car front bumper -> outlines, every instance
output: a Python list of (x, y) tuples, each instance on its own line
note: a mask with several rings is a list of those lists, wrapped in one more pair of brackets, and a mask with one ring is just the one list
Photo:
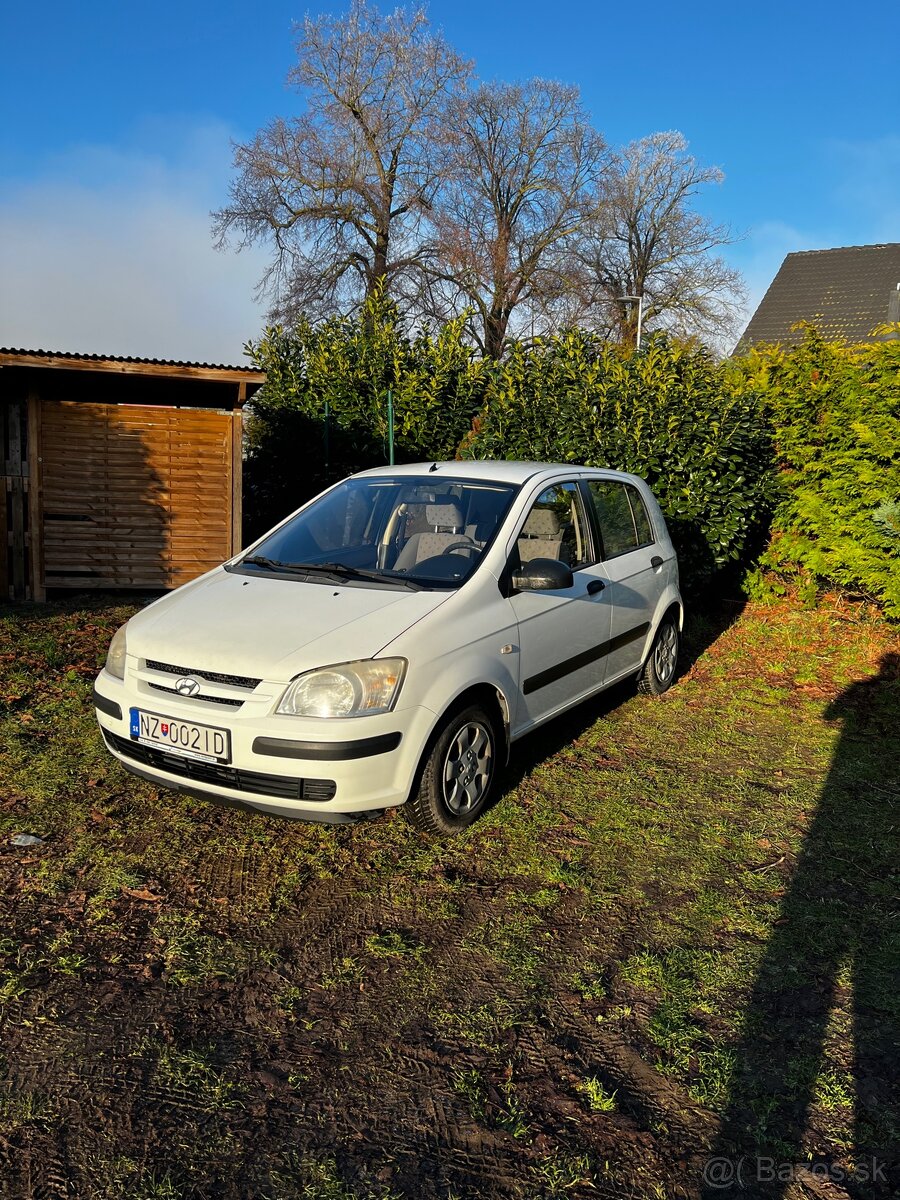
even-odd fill
[[(352, 821), (406, 801), (436, 716), (421, 706), (353, 720), (298, 719), (250, 709), (245, 715), (173, 696), (147, 696), (140, 687), (102, 671), (94, 686), (95, 713), (108, 749), (129, 771), (158, 785), (203, 798), (290, 818), (331, 823)], [(130, 736), (130, 709), (134, 707), (174, 718), (229, 730), (232, 754), (227, 764), (212, 763), (143, 744)]]

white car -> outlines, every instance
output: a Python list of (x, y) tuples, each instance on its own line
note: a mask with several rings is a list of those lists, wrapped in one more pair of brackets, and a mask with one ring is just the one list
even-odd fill
[(105, 744), (127, 769), (159, 785), (288, 817), (341, 823), (401, 804), (416, 825), (435, 835), (458, 832), (483, 812), (513, 740), (629, 675), (647, 692), (662, 693), (675, 677), (683, 614), (675, 553), (659, 506), (641, 478), (615, 471), (520, 462), (482, 461), (407, 465), (360, 472), (320, 494), (237, 557), (146, 607), (116, 633), (93, 693)]

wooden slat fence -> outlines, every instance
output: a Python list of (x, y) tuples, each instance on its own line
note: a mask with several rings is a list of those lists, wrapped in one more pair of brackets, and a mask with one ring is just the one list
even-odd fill
[(41, 409), (41, 453), (43, 581), (47, 587), (119, 588), (123, 587), (170, 588), (186, 582), (231, 556), (233, 414), (209, 410), (42, 400)]

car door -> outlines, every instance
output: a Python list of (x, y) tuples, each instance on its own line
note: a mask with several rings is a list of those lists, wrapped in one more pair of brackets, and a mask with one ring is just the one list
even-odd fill
[(518, 530), (511, 551), (508, 572), (510, 578), (521, 565), (536, 558), (560, 559), (573, 570), (573, 586), (560, 591), (512, 591), (510, 602), (518, 622), (520, 663), (519, 670), (520, 688), (513, 727), (515, 734), (601, 688), (604, 677), (604, 647), (609, 638), (610, 624), (606, 572), (598, 554), (580, 489), (574, 480), (549, 485), (538, 495)]
[(626, 482), (610, 478), (593, 478), (584, 481), (586, 494), (600, 539), (603, 562), (609, 581), (610, 638), (606, 664), (606, 683), (638, 670), (641, 666), (646, 641), (664, 584), (663, 559), (659, 552), (652, 524), (638, 489)]

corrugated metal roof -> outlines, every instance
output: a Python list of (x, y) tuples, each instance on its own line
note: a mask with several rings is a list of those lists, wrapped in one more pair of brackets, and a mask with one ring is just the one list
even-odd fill
[(792, 331), (792, 326), (801, 321), (812, 323), (827, 339), (855, 343), (875, 340), (871, 330), (896, 318), (896, 295), (900, 280), (900, 243), (893, 243), (789, 253), (750, 321), (737, 347), (738, 352), (754, 344), (774, 342), (793, 345), (803, 338), (802, 332)]
[(263, 373), (260, 368), (247, 364), (237, 365), (167, 359), (80, 353), (54, 350), (14, 348), (0, 347), (0, 355), (15, 355), (20, 357), (65, 359), (82, 362), (111, 363), (170, 367), (190, 369), (223, 371)]

